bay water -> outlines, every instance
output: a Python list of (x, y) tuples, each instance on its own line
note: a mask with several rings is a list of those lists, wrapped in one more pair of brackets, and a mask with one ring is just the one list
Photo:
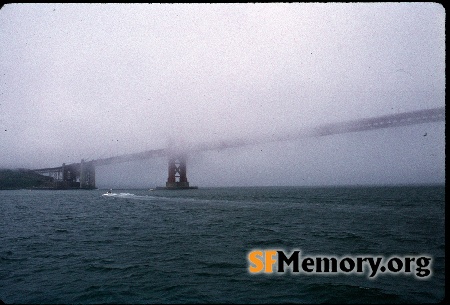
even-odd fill
[[(445, 298), (445, 186), (360, 186), (355, 187), (263, 187), (205, 188), (178, 191), (156, 190), (113, 190), (113, 195), (105, 196), (106, 190), (14, 190), (0, 191), (0, 300), (9, 303), (212, 303), (436, 303)], [(431, 258), (431, 275), (426, 278), (418, 278), (414, 272), (381, 273), (371, 279), (368, 274), (345, 273), (250, 273), (248, 255), (254, 250), (281, 249), (288, 253), (298, 249), (302, 257), (330, 256), (341, 257), (373, 256), (398, 257), (426, 255)]]

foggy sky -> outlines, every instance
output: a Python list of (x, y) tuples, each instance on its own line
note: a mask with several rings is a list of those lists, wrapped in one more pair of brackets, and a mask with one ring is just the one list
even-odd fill
[[(86, 159), (94, 159), (167, 147), (168, 143), (182, 144), (233, 138), (264, 136), (321, 124), (445, 106), (445, 8), (437, 3), (354, 3), (288, 4), (7, 4), (0, 11), (0, 168), (34, 168), (53, 167)], [(188, 178), (192, 185), (208, 186), (259, 185), (301, 185), (443, 183), (445, 179), (445, 125), (441, 122), (261, 145), (244, 148), (207, 152), (188, 157)], [(97, 168), (97, 186), (102, 187), (145, 187), (165, 184), (167, 177), (167, 160), (159, 158)]]

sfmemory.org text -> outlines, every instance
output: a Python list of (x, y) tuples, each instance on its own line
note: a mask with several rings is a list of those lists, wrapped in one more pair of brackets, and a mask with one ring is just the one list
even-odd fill
[(388, 258), (381, 256), (347, 256), (343, 257), (325, 256), (317, 256), (301, 257), (300, 250), (295, 250), (288, 254), (281, 250), (269, 249), (271, 250), (254, 250), (248, 253), (247, 259), (249, 263), (248, 270), (251, 274), (266, 273), (283, 273), (288, 270), (292, 273), (315, 274), (367, 274), (369, 278), (375, 278), (380, 274), (396, 274), (400, 273), (407, 274), (411, 274), (420, 279), (429, 278), (432, 274), (431, 266), (432, 262), (432, 258), (424, 255), (414, 256), (392, 256)]

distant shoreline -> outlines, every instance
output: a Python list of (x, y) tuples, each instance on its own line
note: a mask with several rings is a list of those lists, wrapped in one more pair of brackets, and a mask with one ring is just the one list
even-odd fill
[(45, 176), (38, 174), (33, 171), (29, 169), (0, 169), (0, 190), (8, 190), (27, 189), (50, 188), (54, 178)]

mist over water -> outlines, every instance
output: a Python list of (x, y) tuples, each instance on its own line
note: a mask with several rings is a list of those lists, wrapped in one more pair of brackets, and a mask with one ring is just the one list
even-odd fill
[[(42, 168), (167, 147), (171, 145), (179, 147), (231, 139), (270, 137), (324, 124), (445, 106), (445, 9), (437, 3), (333, 3), (263, 4), (7, 4), (0, 10), (0, 93), (0, 168)], [(443, 122), (413, 126), (224, 150), (199, 153), (188, 157), (188, 178), (194, 185), (299, 185), (444, 183), (445, 135)], [(99, 186), (145, 187), (164, 184), (167, 173), (163, 160), (155, 159), (134, 164), (104, 166), (97, 169)]]
[[(189, 154), (187, 158), (187, 177), (191, 185), (202, 187), (233, 186), (279, 186), (350, 185), (442, 184), (445, 179), (445, 155), (435, 156), (441, 151), (445, 151), (445, 124), (428, 123), (414, 126), (409, 126), (363, 133), (355, 133), (316, 138), (309, 138), (300, 140), (262, 144), (252, 146), (200, 152)], [(96, 180), (98, 188), (152, 188), (156, 186), (164, 186), (167, 179), (167, 158), (160, 157), (143, 161), (139, 161), (96, 167)]]

